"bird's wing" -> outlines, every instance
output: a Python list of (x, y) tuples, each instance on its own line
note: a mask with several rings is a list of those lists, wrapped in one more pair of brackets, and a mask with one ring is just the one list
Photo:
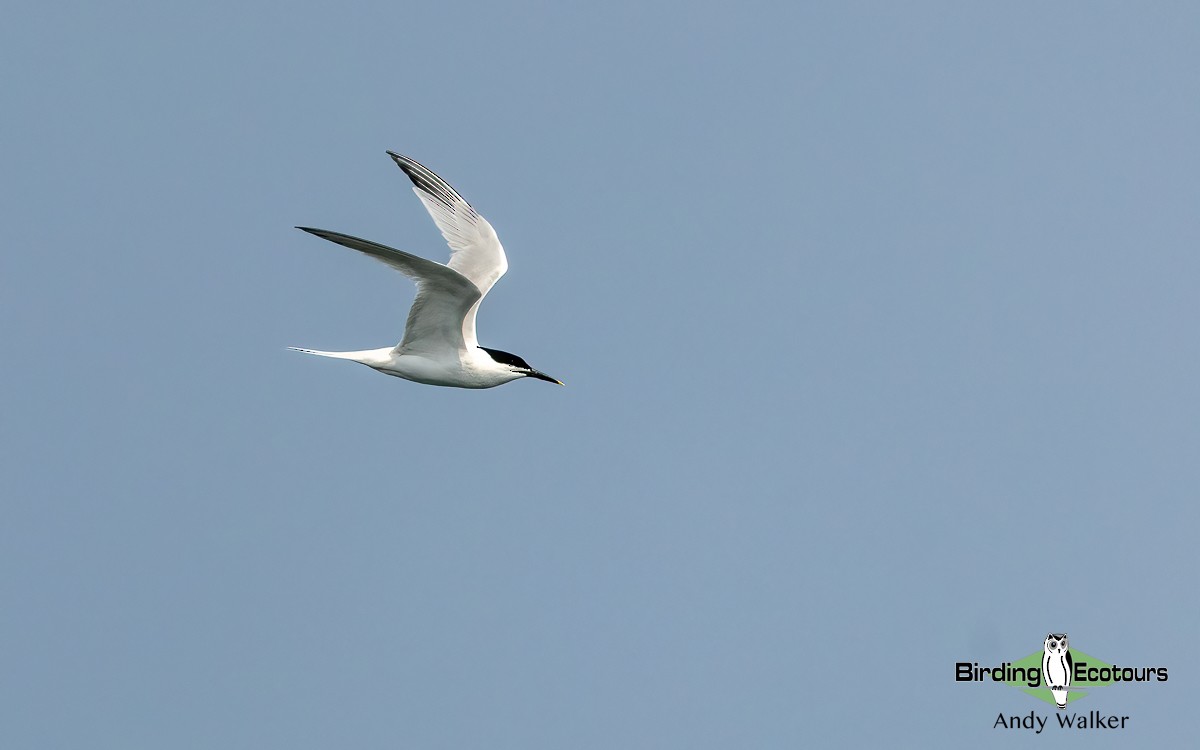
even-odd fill
[(464, 321), (483, 295), (470, 279), (450, 267), (373, 242), (331, 231), (302, 227), (296, 227), (311, 234), (364, 253), (384, 263), (414, 280), (417, 286), (417, 294), (408, 315), (404, 336), (396, 350), (439, 356), (477, 347), (473, 327), (467, 333)]
[(451, 248), (451, 257), (447, 265), (472, 281), (484, 296), (507, 269), (508, 265), (504, 251), (492, 226), (446, 182), (427, 168), (410, 158), (388, 151), (388, 154), (413, 182), (415, 192), (426, 208)]

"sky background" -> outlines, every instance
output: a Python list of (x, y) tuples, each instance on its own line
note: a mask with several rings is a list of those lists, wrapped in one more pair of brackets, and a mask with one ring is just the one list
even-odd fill
[[(1053, 711), (1004, 685), (954, 683), (955, 661), (993, 665), (1038, 651), (1047, 632), (1069, 632), (1073, 647), (1120, 666), (1168, 666), (1169, 682), (1097, 689), (1077, 706), (1131, 717), (1126, 729), (1055, 737), (1089, 747), (1194, 740), (1200, 623), (1197, 488), (1200, 483), (1200, 266), (1199, 11), (1189, 3), (637, 3), (533, 3), (21, 3), (1, 25), (0, 327), (0, 745), (10, 748), (170, 749), (351, 748), (791, 748), (809, 746), (1009, 747), (1018, 733), (991, 728), (997, 715)], [(413, 285), (372, 260), (292, 229), (297, 224), (351, 233), (444, 262), (447, 248), (385, 149), (411, 155), (445, 177), (496, 226), (512, 266), (481, 308), (481, 343), (518, 354), (568, 387), (527, 380), (484, 392), (425, 387), (284, 348), (367, 349), (399, 341)]]

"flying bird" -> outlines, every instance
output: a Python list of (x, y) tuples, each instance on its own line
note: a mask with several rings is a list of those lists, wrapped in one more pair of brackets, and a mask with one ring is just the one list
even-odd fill
[(367, 240), (331, 231), (306, 227), (296, 228), (366, 254), (413, 279), (418, 291), (408, 314), (403, 338), (398, 345), (362, 351), (331, 352), (295, 347), (288, 348), (303, 353), (358, 362), (389, 375), (424, 384), (475, 389), (491, 388), (526, 376), (562, 385), (560, 381), (531, 367), (521, 356), (477, 345), (476, 316), (481, 300), (508, 268), (505, 252), (492, 226), (442, 178), (412, 159), (390, 151), (386, 152), (413, 182), (413, 189), (450, 246), (450, 261), (445, 265)]

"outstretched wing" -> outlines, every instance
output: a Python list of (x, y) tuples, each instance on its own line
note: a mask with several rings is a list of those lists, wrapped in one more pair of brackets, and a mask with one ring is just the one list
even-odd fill
[(482, 297), (482, 293), (470, 279), (450, 267), (373, 242), (331, 231), (304, 227), (296, 227), (311, 234), (364, 253), (401, 272), (416, 282), (417, 295), (408, 315), (404, 336), (396, 350), (439, 356), (445, 356), (476, 347), (473, 324), (468, 332), (463, 322)]
[[(389, 151), (388, 154), (413, 182), (413, 188), (451, 248), (451, 257), (447, 265), (471, 280), (484, 296), (508, 268), (506, 255), (494, 229), (457, 191), (436, 174), (411, 158)], [(468, 336), (475, 336), (475, 309), (469, 312), (465, 321)]]

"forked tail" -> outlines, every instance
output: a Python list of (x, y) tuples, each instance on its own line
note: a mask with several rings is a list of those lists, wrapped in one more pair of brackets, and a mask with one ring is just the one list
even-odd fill
[(299, 352), (312, 355), (356, 361), (361, 361), (361, 356), (363, 352), (356, 351), (348, 352), (333, 352), (314, 350), (296, 347), (289, 347), (287, 349)]

